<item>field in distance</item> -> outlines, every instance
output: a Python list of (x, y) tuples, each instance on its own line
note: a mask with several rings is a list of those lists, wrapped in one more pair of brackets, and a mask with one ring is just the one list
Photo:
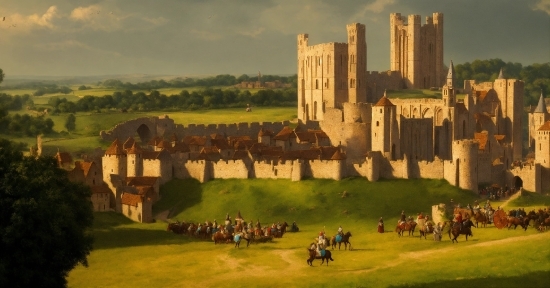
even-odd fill
[[(222, 222), (227, 212), (233, 219), (239, 210), (246, 221), (260, 221), (264, 226), (278, 221), (297, 222), (301, 232), (287, 234), (271, 243), (244, 245), (235, 249), (233, 243), (216, 245), (210, 240), (203, 241), (166, 231), (167, 224), (161, 219), (151, 224), (134, 223), (122, 216), (114, 213), (97, 213), (93, 231), (96, 240), (95, 249), (89, 257), (89, 268), (78, 267), (69, 274), (68, 282), (70, 287), (180, 287), (187, 286), (212, 287), (477, 287), (548, 287), (550, 283), (550, 232), (540, 233), (533, 229), (500, 230), (491, 225), (487, 228), (473, 229), (473, 236), (467, 241), (460, 235), (458, 244), (452, 244), (445, 233), (442, 242), (434, 242), (429, 235), (427, 240), (419, 239), (417, 230), (414, 237), (398, 237), (394, 230), (401, 209), (413, 217), (419, 212), (429, 213), (431, 205), (448, 202), (452, 198), (461, 204), (472, 203), (479, 196), (450, 185), (442, 180), (400, 180), (369, 182), (362, 177), (338, 181), (317, 179), (300, 181), (254, 179), (244, 180), (213, 180), (201, 185), (195, 180), (173, 180), (161, 188), (162, 199), (154, 205), (155, 213), (170, 212), (170, 220), (204, 222), (205, 220)], [(330, 236), (334, 235), (339, 225), (352, 234), (353, 251), (332, 250), (333, 263), (320, 267), (320, 260), (314, 260), (314, 268), (306, 265), (307, 253), (306, 249), (322, 229)], [(500, 201), (492, 204), (505, 206), (506, 210), (518, 207), (531, 209), (550, 205), (549, 196), (529, 194), (507, 203)], [(378, 217), (384, 217), (386, 234), (376, 232)], [(341, 197), (344, 190), (348, 197)]]

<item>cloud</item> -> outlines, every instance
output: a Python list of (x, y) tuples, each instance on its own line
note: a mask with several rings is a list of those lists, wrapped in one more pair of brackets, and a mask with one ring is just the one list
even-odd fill
[(73, 9), (69, 17), (74, 20), (79, 21), (91, 21), (95, 15), (99, 15), (101, 13), (101, 9), (99, 6), (95, 5), (90, 5), (92, 6), (84, 7), (78, 7), (74, 9)]
[(256, 29), (251, 31), (242, 31), (236, 32), (239, 34), (253, 38), (255, 38), (260, 35), (261, 35), (265, 28), (261, 27), (260, 27)]
[(200, 39), (210, 41), (214, 41), (218, 40), (222, 38), (222, 35), (217, 33), (214, 33), (209, 31), (203, 30), (191, 29), (190, 31), (192, 35), (193, 35)]
[(111, 32), (114, 31), (123, 30), (127, 31), (132, 30), (132, 31), (153, 28), (166, 24), (169, 20), (161, 16), (162, 17), (155, 17), (143, 16), (141, 12), (136, 12), (130, 13), (121, 11), (115, 7), (112, 7), (113, 9), (98, 5), (92, 5), (85, 7), (77, 7), (71, 11), (69, 18), (75, 22), (79, 22), (83, 25), (82, 27), (93, 30), (99, 30)]
[(352, 18), (356, 19), (360, 19), (365, 17), (368, 13), (373, 13), (378, 14), (384, 11), (385, 8), (390, 5), (394, 4), (395, 0), (375, 0), (375, 1), (366, 5), (356, 13), (355, 14)]
[(17, 13), (7, 16), (0, 27), (5, 29), (9, 28), (13, 28), (13, 31), (22, 31), (27, 32), (33, 29), (45, 28), (49, 29), (53, 29), (56, 27), (53, 23), (54, 18), (60, 17), (56, 6), (50, 6), (44, 14), (40, 15), (35, 13), (27, 16)]
[(79, 41), (75, 40), (65, 40), (65, 41), (45, 43), (36, 45), (36, 48), (42, 49), (46, 51), (57, 51), (80, 50), (80, 51), (84, 50), (98, 53), (99, 54), (107, 54), (115, 56), (121, 56), (121, 54), (117, 52), (105, 50), (93, 47)]
[(534, 7), (533, 10), (540, 10), (544, 12), (545, 12), (550, 15), (550, 0), (541, 0), (537, 2)]

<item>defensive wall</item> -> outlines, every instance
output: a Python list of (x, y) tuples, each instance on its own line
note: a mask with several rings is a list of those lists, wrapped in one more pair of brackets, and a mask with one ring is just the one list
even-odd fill
[(175, 124), (174, 120), (165, 115), (158, 117), (144, 117), (131, 120), (118, 124), (110, 130), (100, 132), (101, 139), (107, 141), (113, 141), (118, 138), (124, 140), (138, 135), (144, 143), (156, 136), (167, 137), (174, 135), (181, 139), (186, 136), (208, 136), (212, 134), (218, 134), (236, 136), (249, 136), (254, 140), (258, 135), (260, 129), (267, 129), (277, 133), (290, 123), (288, 120), (279, 122), (258, 122), (244, 123), (222, 124), (190, 124), (186, 126), (179, 124)]
[(543, 191), (542, 182), (542, 167), (538, 162), (533, 164), (528, 164), (514, 167), (510, 170), (506, 170), (506, 181), (511, 188), (515, 182), (515, 177), (518, 177), (522, 180), (523, 188), (528, 191), (540, 193)]

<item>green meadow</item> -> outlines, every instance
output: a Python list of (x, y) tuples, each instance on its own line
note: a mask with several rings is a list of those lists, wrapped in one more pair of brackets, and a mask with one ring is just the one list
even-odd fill
[[(73, 270), (68, 277), (70, 287), (290, 287), (546, 287), (550, 284), (550, 232), (540, 233), (533, 229), (500, 230), (492, 226), (472, 230), (474, 236), (465, 241), (464, 235), (459, 237), (459, 243), (452, 244), (446, 233), (441, 242), (434, 242), (429, 235), (427, 240), (420, 239), (417, 232), (412, 236), (398, 237), (394, 230), (401, 209), (408, 215), (415, 215), (419, 212), (429, 213), (433, 204), (446, 203), (452, 198), (459, 203), (470, 203), (479, 198), (475, 194), (455, 187), (442, 180), (386, 180), (370, 182), (363, 178), (352, 178), (341, 181), (313, 179), (296, 182), (285, 180), (214, 180), (201, 184), (195, 180), (174, 180), (161, 187), (162, 199), (154, 205), (154, 213), (169, 215), (168, 221), (205, 222), (205, 220), (222, 222), (227, 212), (234, 218), (239, 210), (246, 221), (260, 221), (264, 226), (278, 221), (297, 222), (300, 228), (299, 233), (288, 233), (270, 243), (253, 243), (247, 248), (243, 240), (239, 249), (232, 244), (215, 244), (210, 240), (200, 240), (166, 231), (167, 224), (163, 218), (152, 224), (135, 223), (116, 213), (97, 213), (93, 231), (95, 243), (87, 268), (80, 266)], [(329, 236), (335, 234), (339, 225), (351, 233), (352, 251), (336, 248), (332, 253), (333, 262), (322, 266), (320, 260), (315, 260), (312, 268), (306, 264), (307, 254), (306, 248), (323, 229)], [(528, 209), (550, 206), (550, 197), (536, 194), (528, 194), (510, 202), (496, 201), (493, 205), (505, 205), (505, 209), (521, 207)], [(378, 217), (384, 217), (386, 234), (376, 233)], [(342, 197), (342, 191), (346, 191), (347, 197)]]

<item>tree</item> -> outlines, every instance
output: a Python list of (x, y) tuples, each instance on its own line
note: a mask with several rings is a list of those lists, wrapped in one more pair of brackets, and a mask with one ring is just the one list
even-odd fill
[(67, 118), (65, 123), (65, 127), (67, 130), (68, 131), (74, 131), (76, 127), (76, 119), (75, 115), (71, 113), (72, 114), (69, 114)]
[(3, 81), (5, 74), (4, 74), (2, 69), (0, 69), (0, 83), (3, 82)]
[(92, 206), (90, 200), (91, 192), (89, 187), (79, 183), (73, 183), (68, 180), (67, 172), (57, 167), (54, 157), (25, 157), (14, 144), (7, 140), (0, 138), (0, 256), (0, 287), (65, 287), (67, 274), (79, 263), (87, 267), (87, 258), (92, 248), (93, 239), (89, 230), (93, 222)]

